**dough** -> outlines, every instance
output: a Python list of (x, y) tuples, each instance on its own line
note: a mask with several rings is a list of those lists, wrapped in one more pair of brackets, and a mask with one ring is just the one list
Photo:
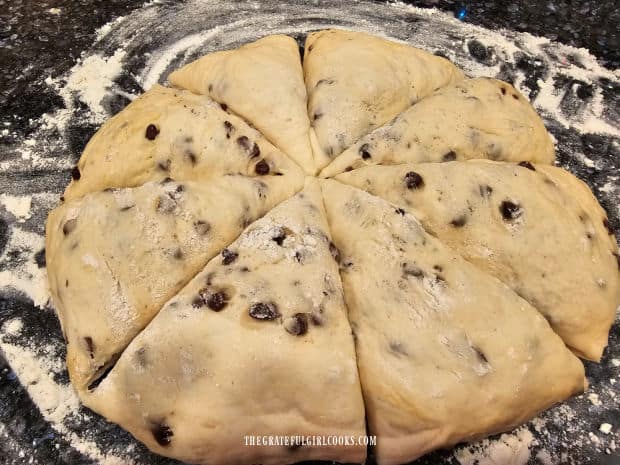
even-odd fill
[(199, 94), (208, 95), (216, 101), (226, 105), (235, 113), (244, 118), (264, 134), (268, 139), (300, 165), (309, 174), (315, 174), (316, 170), (309, 139), (309, 121), (306, 108), (306, 94), (298, 45), (293, 38), (282, 35), (273, 35), (243, 46), (237, 49), (212, 53), (201, 58), (172, 73), (168, 78), (172, 84)]
[(156, 85), (151, 89), (102, 126), (89, 142), (77, 166), (72, 172), (73, 178), (64, 195), (67, 200), (110, 187), (136, 187), (146, 182), (171, 177), (179, 181), (190, 180), (208, 181), (209, 177), (240, 173), (250, 176), (281, 173), (297, 179), (290, 184), (303, 186), (303, 173), (297, 165), (274, 147), (259, 133), (239, 118), (223, 110), (220, 105), (205, 97)]
[(146, 184), (138, 188), (117, 189), (90, 194), (80, 199), (66, 202), (51, 212), (47, 222), (46, 257), (49, 284), (67, 342), (67, 364), (73, 385), (82, 392), (113, 364), (126, 346), (147, 324), (167, 300), (173, 296), (216, 254), (238, 236), (243, 228), (290, 195), (290, 186), (284, 185), (284, 177), (269, 176), (259, 179), (235, 175), (212, 180), (207, 184), (192, 182), (180, 183), (172, 181)]
[[(409, 46), (356, 32), (329, 30), (308, 34), (302, 65), (294, 39), (272, 35), (235, 50), (211, 53), (168, 76), (177, 89), (156, 85), (101, 127), (85, 148), (60, 206), (51, 212), (46, 227), (46, 258), (50, 290), (67, 342), (67, 364), (71, 380), (84, 404), (122, 426), (154, 452), (191, 463), (218, 465), (282, 464), (318, 460), (358, 463), (366, 460), (366, 446), (356, 440), (367, 433), (378, 435), (377, 457), (380, 465), (408, 462), (431, 450), (509, 429), (584, 388), (583, 365), (564, 344), (582, 357), (599, 360), (620, 296), (620, 256), (604, 212), (585, 184), (552, 164), (553, 142), (529, 102), (510, 85), (489, 78), (468, 79), (449, 61)], [(347, 444), (295, 445), (281, 436), (347, 436)], [(278, 436), (276, 445), (247, 447), (245, 436)], [(466, 161), (480, 156), (497, 160)]]
[(508, 161), (525, 161), (552, 164), (554, 160), (554, 145), (541, 119), (525, 97), (508, 83), (490, 78), (466, 79), (450, 87), (445, 87), (401, 113), (393, 121), (363, 137), (343, 153), (321, 172), (322, 177), (331, 177), (348, 170), (367, 165), (433, 162), (479, 158)]
[(409, 462), (431, 450), (513, 428), (549, 406), (584, 390), (584, 368), (535, 309), (500, 282), (477, 269), (423, 230), (415, 218), (385, 201), (333, 180), (325, 180), (322, 184), (327, 215), (334, 243), (340, 249), (342, 277), (349, 317), (355, 334), (357, 359), (363, 390), (370, 432), (377, 435), (376, 459), (380, 465), (388, 465)]
[(362, 33), (339, 30), (325, 30), (309, 34), (306, 40), (303, 68), (308, 97), (308, 111), (312, 127), (311, 138), (317, 167), (322, 168), (361, 137), (390, 120), (412, 104), (432, 93), (436, 89), (455, 83), (463, 78), (462, 72), (447, 60), (416, 48)]
[(620, 276), (616, 255), (618, 251), (615, 239), (606, 228), (607, 220), (605, 213), (585, 184), (562, 169), (547, 165), (515, 164), (484, 161), (459, 162), (367, 167), (340, 175), (336, 179), (382, 197), (413, 214), (428, 231), (481, 269), (500, 279), (542, 313), (565, 342), (582, 357), (599, 361), (620, 301)]
[(350, 463), (364, 462), (366, 455), (366, 446), (298, 447), (244, 447), (244, 435), (365, 435), (364, 410), (356, 364), (353, 340), (344, 305), (341, 285), (317, 181), (310, 179), (302, 192), (279, 206), (251, 226), (216, 258), (178, 295), (169, 301), (152, 323), (131, 343), (107, 378), (93, 391), (84, 395), (85, 404), (120, 424), (157, 453), (192, 463), (225, 464), (279, 464), (322, 459)]

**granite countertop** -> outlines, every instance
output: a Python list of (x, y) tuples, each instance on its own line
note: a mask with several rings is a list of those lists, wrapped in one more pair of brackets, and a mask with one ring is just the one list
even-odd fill
[[(35, 300), (46, 295), (40, 287), (45, 266), (42, 239), (45, 216), (68, 181), (68, 171), (102, 120), (120, 110), (151, 79), (159, 80), (167, 68), (176, 64), (174, 57), (164, 64), (152, 62), (154, 57), (186, 35), (200, 31), (200, 22), (187, 21), (187, 30), (173, 27), (176, 18), (184, 18), (191, 3), (162, 0), (145, 4), (143, 0), (60, 0), (52, 1), (0, 0), (0, 243), (0, 464), (75, 464), (114, 463), (115, 457), (133, 457), (138, 464), (177, 464), (149, 453), (129, 435), (91, 412), (64, 399), (70, 388), (62, 362), (65, 352), (58, 322), (50, 306)], [(620, 231), (620, 146), (617, 132), (620, 120), (620, 79), (616, 71), (620, 65), (619, 12), (616, 2), (518, 1), (449, 1), (425, 0), (408, 4), (445, 11), (465, 25), (479, 25), (490, 32), (408, 11), (401, 5), (353, 1), (349, 7), (338, 1), (316, 0), (308, 2), (309, 19), (300, 18), (296, 2), (222, 2), (221, 8), (199, 10), (206, 28), (232, 23), (240, 11), (274, 20), (273, 30), (302, 31), (313, 25), (327, 24), (374, 27), (407, 41), (425, 40), (426, 45), (468, 67), (469, 72), (484, 73), (517, 82), (542, 111), (545, 121), (558, 143), (558, 162), (586, 181), (607, 210), (613, 227)], [(601, 364), (585, 363), (592, 391), (543, 417), (540, 430), (535, 422), (528, 426), (536, 444), (527, 463), (619, 465), (620, 391), (620, 328), (617, 320), (610, 336), (610, 345)], [(73, 66), (91, 56), (104, 56), (110, 68), (122, 44), (122, 64), (114, 76), (98, 76), (110, 80), (98, 114), (85, 96), (65, 91), (75, 84), (67, 80)], [(421, 460), (420, 464), (459, 464), (452, 452), (439, 452)], [(244, 41), (247, 36), (237, 32), (232, 40), (216, 34), (204, 50)], [(521, 38), (512, 43), (512, 31), (527, 32), (551, 39), (543, 45)], [(610, 436), (597, 431), (601, 423), (610, 423), (614, 430)], [(587, 49), (597, 59), (592, 59), (587, 52), (564, 48), (559, 43)], [(557, 101), (550, 98), (548, 80), (559, 95)], [(542, 451), (552, 451), (559, 459), (548, 460)], [(47, 361), (45, 369), (35, 369), (39, 359)], [(120, 16), (129, 18), (103, 27)], [(544, 106), (556, 101), (557, 111)], [(584, 115), (595, 115), (596, 126)], [(73, 404), (75, 412), (60, 411)], [(558, 61), (564, 63), (557, 70), (551, 65)], [(509, 30), (496, 35), (500, 27)], [(343, 10), (352, 11), (350, 20)]]

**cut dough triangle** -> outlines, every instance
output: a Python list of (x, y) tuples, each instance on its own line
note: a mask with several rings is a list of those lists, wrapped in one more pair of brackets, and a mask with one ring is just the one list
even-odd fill
[(72, 381), (78, 390), (84, 390), (100, 376), (133, 338), (152, 318), (166, 301), (180, 289), (214, 256), (227, 244), (236, 238), (246, 226), (290, 195), (283, 177), (249, 178), (235, 175), (211, 180), (208, 184), (172, 182), (150, 183), (131, 189), (117, 189), (88, 195), (80, 199), (69, 201), (52, 211), (48, 219), (46, 239), (46, 261), (51, 292), (68, 344), (67, 364)]
[(303, 185), (303, 173), (299, 167), (241, 119), (223, 110), (219, 105), (206, 97), (175, 89), (155, 86), (102, 126), (89, 142), (73, 174), (73, 179), (65, 192), (65, 199), (76, 198), (88, 193), (111, 187), (134, 187), (150, 181), (171, 177), (177, 180), (198, 180), (208, 182), (209, 177), (239, 173), (251, 176), (284, 174), (300, 189)]
[(147, 328), (131, 343), (107, 378), (92, 392), (83, 397), (87, 405), (125, 428), (155, 452), (192, 463), (227, 464), (277, 464), (319, 459), (359, 464), (365, 460), (366, 447), (349, 445), (244, 447), (246, 435), (332, 435), (357, 436), (365, 434), (364, 408), (357, 371), (353, 340), (344, 305), (337, 263), (334, 258), (317, 180), (309, 179), (307, 186), (301, 193), (280, 205), (254, 224), (216, 258), (178, 295), (168, 302)]
[(409, 462), (431, 450), (510, 429), (555, 403), (584, 390), (584, 368), (538, 312), (499, 281), (482, 272), (425, 232), (414, 217), (379, 198), (332, 180), (325, 180), (322, 185), (328, 219), (334, 242), (340, 251), (343, 286), (351, 324), (356, 336), (356, 349), (370, 432), (377, 435), (377, 463), (387, 465)]
[(293, 38), (283, 35), (272, 35), (233, 50), (215, 52), (205, 56), (172, 73), (168, 78), (172, 84), (199, 94), (208, 95), (215, 100), (226, 105), (237, 114), (243, 117), (263, 133), (266, 137), (303, 167), (307, 174), (314, 174), (316, 170), (310, 145), (309, 134), (310, 125), (306, 109), (306, 93), (298, 45)]
[(420, 102), (410, 107), (389, 123), (362, 138), (344, 152), (322, 171), (321, 176), (331, 177), (348, 170), (371, 164), (391, 164), (448, 161), (458, 159), (484, 158), (507, 161), (527, 161), (550, 164), (554, 162), (554, 145), (541, 119), (525, 97), (508, 83), (490, 78), (477, 78), (462, 81), (453, 86), (443, 88)]
[(462, 72), (447, 60), (416, 48), (362, 33), (340, 30), (325, 30), (309, 34), (306, 40), (303, 67), (308, 96), (308, 111), (312, 127), (311, 136), (315, 160), (318, 168), (323, 168), (334, 158), (364, 135), (387, 122), (418, 100), (430, 94), (437, 89), (456, 82), (463, 78)]
[(566, 343), (580, 355), (591, 360), (600, 360), (620, 299), (620, 275), (617, 259), (618, 250), (614, 236), (608, 231), (606, 214), (585, 184), (564, 170), (552, 166), (524, 164), (519, 165), (486, 161), (471, 161), (378, 167), (368, 167), (339, 175), (336, 179), (384, 198), (416, 216), (425, 228), (480, 268), (500, 279), (540, 311)]

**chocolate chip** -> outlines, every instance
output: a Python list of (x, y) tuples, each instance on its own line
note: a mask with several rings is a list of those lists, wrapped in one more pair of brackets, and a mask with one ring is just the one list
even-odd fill
[(261, 175), (266, 175), (269, 173), (270, 169), (269, 165), (264, 159), (262, 160), (261, 160), (256, 164), (255, 169), (256, 174)]
[(308, 327), (308, 317), (306, 313), (297, 313), (287, 319), (284, 324), (286, 331), (291, 334), (297, 336), (303, 335), (307, 333)]
[(388, 347), (389, 347), (390, 352), (398, 356), (407, 356), (409, 355), (403, 344), (399, 342), (396, 342), (392, 341), (393, 342), (390, 342)]
[(77, 219), (71, 219), (64, 223), (63, 227), (62, 229), (65, 236), (69, 234), (75, 230), (77, 226)]
[(508, 221), (517, 219), (522, 215), (523, 211), (520, 205), (511, 201), (506, 200), (501, 203), (499, 208), (504, 220)]
[(606, 229), (607, 230), (609, 235), (613, 235), (614, 233), (614, 232), (608, 219), (607, 218), (603, 218), (603, 225)]
[(467, 219), (466, 215), (460, 215), (452, 220), (450, 223), (453, 226), (457, 228), (463, 227), (466, 224), (467, 220)]
[(420, 279), (424, 277), (424, 271), (420, 268), (415, 265), (407, 263), (402, 263), (401, 266), (402, 268), (403, 276), (407, 277), (408, 276), (412, 276), (417, 278)]
[(135, 203), (134, 205), (129, 205), (121, 207), (120, 210), (121, 212), (125, 212), (134, 208), (135, 207)]
[(208, 234), (211, 229), (211, 225), (207, 222), (202, 220), (198, 220), (193, 223), (194, 228), (196, 232), (200, 235), (204, 236), (204, 235)]
[(505, 87), (501, 87), (501, 91), (502, 95), (506, 95), (506, 89)]
[(159, 130), (154, 124), (149, 124), (146, 129), (145, 133), (145, 137), (149, 140), (154, 140), (158, 135), (160, 131)]
[(222, 110), (226, 112), (228, 109), (228, 108), (227, 104), (224, 103), (220, 103), (220, 106)]
[(241, 136), (236, 139), (237, 144), (242, 148), (247, 151), (249, 151), (250, 147), (250, 142), (247, 136)]
[(174, 258), (178, 260), (179, 260), (183, 259), (184, 255), (181, 249), (179, 248), (178, 248), (174, 251), (173, 256)]
[(530, 170), (535, 171), (536, 171), (535, 167), (528, 161), (522, 161), (518, 163), (518, 166), (524, 167)]
[(404, 216), (406, 212), (405, 211), (405, 210), (401, 208), (398, 208), (394, 211), (398, 214), (402, 216)]
[(94, 358), (94, 351), (95, 351), (93, 339), (90, 337), (88, 336), (83, 338), (86, 344), (87, 348), (88, 351), (91, 358)]
[(369, 150), (369, 144), (365, 143), (359, 149), (359, 153), (362, 159), (367, 160), (371, 158), (371, 156), (368, 150)]
[(171, 437), (174, 435), (172, 429), (168, 425), (161, 423), (163, 424), (157, 424), (151, 427), (151, 431), (155, 440), (156, 440), (159, 445), (164, 446), (169, 446), (171, 442)]
[(255, 142), (253, 145), (249, 155), (251, 159), (252, 158), (255, 158), (259, 156), (261, 152), (259, 147), (257, 143)]
[(435, 271), (441, 272), (443, 271), (443, 267), (440, 265), (434, 265), (433, 268)]
[(224, 265), (228, 265), (234, 262), (238, 257), (238, 253), (235, 252), (228, 249), (224, 249), (221, 254), (223, 258), (222, 263)]
[(256, 303), (252, 304), (249, 310), (249, 315), (253, 318), (259, 320), (275, 320), (281, 316), (276, 304), (272, 302), (266, 303)]
[(455, 152), (454, 151), (450, 151), (443, 155), (442, 160), (444, 162), (452, 161), (456, 160), (457, 157)]
[(228, 120), (224, 121), (225, 132), (226, 134), (226, 138), (229, 139), (231, 135), (234, 130), (234, 127)]
[(76, 166), (74, 166), (71, 170), (71, 175), (72, 179), (76, 181), (81, 179), (81, 174), (79, 168)]
[(175, 181), (170, 177), (165, 177), (160, 183), (161, 185), (165, 185), (166, 184)]
[(228, 295), (223, 291), (217, 291), (219, 292), (212, 293), (207, 297), (206, 302), (207, 306), (212, 310), (218, 312), (225, 308), (228, 303)]
[(408, 189), (418, 189), (424, 186), (424, 181), (421, 175), (413, 171), (407, 172), (404, 178), (405, 184)]
[(162, 161), (159, 161), (157, 165), (158, 169), (159, 169), (166, 172), (170, 170), (171, 162), (170, 158), (166, 160)]
[(323, 113), (317, 112), (315, 112), (313, 116), (313, 120), (315, 121), (319, 119), (323, 116)]
[(491, 187), (487, 185), (480, 185), (479, 188), (479, 190), (481, 197), (485, 198), (489, 198), (491, 195), (493, 191), (492, 187)]
[(329, 244), (329, 249), (330, 253), (335, 261), (338, 263), (342, 262), (341, 261), (341, 254), (340, 250), (336, 247), (334, 243), (330, 241)]
[(516, 100), (520, 99), (519, 98), (516, 94), (512, 94), (512, 97)]
[(478, 347), (472, 346), (473, 351), (475, 352), (480, 362), (484, 363), (488, 363), (488, 360), (486, 356)]
[(145, 367), (147, 364), (146, 352), (146, 348), (145, 347), (141, 347), (137, 350), (136, 350), (133, 357), (137, 365), (141, 367)]
[(195, 165), (197, 162), (197, 158), (196, 154), (191, 150), (189, 149), (185, 151), (185, 155), (192, 165)]
[(284, 228), (280, 228), (276, 236), (272, 237), (272, 240), (278, 244), (280, 246), (282, 246), (283, 242), (287, 236), (286, 231)]
[(344, 169), (345, 172), (349, 172), (353, 170), (353, 167), (351, 166), (349, 166)]

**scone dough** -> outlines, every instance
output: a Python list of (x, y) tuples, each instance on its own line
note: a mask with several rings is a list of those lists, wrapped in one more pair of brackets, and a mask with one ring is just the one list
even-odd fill
[(111, 189), (66, 202), (49, 214), (46, 233), (46, 258), (49, 284), (67, 342), (67, 365), (74, 387), (83, 392), (115, 362), (127, 345), (149, 322), (165, 302), (173, 296), (216, 254), (239, 235), (243, 228), (291, 195), (284, 176), (253, 178), (235, 175), (204, 183), (164, 181), (159, 183), (149, 183), (137, 188)]
[(303, 68), (308, 97), (308, 112), (312, 127), (311, 138), (317, 168), (322, 168), (361, 137), (395, 117), (409, 106), (440, 88), (455, 83), (463, 78), (462, 72), (446, 59), (412, 47), (363, 33), (340, 30), (324, 30), (309, 34), (306, 39)]
[(481, 269), (501, 280), (542, 313), (565, 342), (581, 356), (593, 360), (600, 360), (620, 299), (620, 274), (617, 261), (618, 251), (615, 238), (606, 227), (607, 217), (588, 188), (579, 180), (560, 168), (544, 165), (499, 163), (487, 161), (458, 162), (366, 167), (340, 175), (336, 179), (375, 194), (397, 205), (415, 216), (427, 230)]
[(345, 298), (355, 336), (357, 357), (370, 431), (377, 436), (376, 458), (380, 465), (407, 463), (431, 450), (510, 429), (534, 416), (540, 411), (584, 389), (584, 369), (579, 360), (571, 353), (538, 312), (499, 281), (482, 272), (425, 232), (415, 218), (392, 204), (334, 180), (324, 180), (322, 184), (328, 220), (335, 244), (339, 249)]
[(385, 165), (407, 163), (432, 162), (472, 159), (487, 159), (503, 161), (528, 161), (537, 163), (552, 164), (555, 156), (553, 142), (540, 117), (525, 97), (508, 83), (490, 78), (465, 79), (452, 86), (443, 88), (399, 114), (394, 120), (363, 137), (338, 157), (322, 171), (321, 177), (331, 177), (348, 170), (367, 165), (381, 164)]
[(84, 399), (85, 404), (120, 424), (157, 453), (189, 462), (216, 465), (239, 464), (280, 464), (311, 460), (333, 460), (345, 463), (361, 463), (366, 457), (366, 446), (289, 446), (244, 447), (244, 435), (342, 435), (358, 437), (365, 434), (364, 408), (357, 371), (353, 340), (344, 305), (342, 289), (317, 181), (310, 178), (305, 189), (250, 226), (165, 306), (149, 326), (131, 343), (107, 378)]
[[(70, 199), (111, 187), (134, 187), (150, 181), (163, 179), (170, 177), (180, 181), (191, 180), (205, 182), (209, 179), (227, 174), (243, 174), (249, 176), (258, 176), (282, 174), (297, 178), (292, 185), (303, 186), (303, 173), (297, 164), (284, 155), (259, 133), (238, 117), (225, 111), (211, 99), (178, 89), (171, 89), (156, 85), (103, 125), (90, 141), (72, 173), (73, 179), (65, 191), (64, 198)], [(296, 193), (294, 188), (289, 195)]]
[(272, 142), (295, 161), (309, 174), (315, 174), (316, 170), (310, 145), (309, 132), (310, 125), (306, 108), (306, 94), (298, 46), (293, 38), (282, 35), (272, 35), (233, 50), (211, 53), (191, 63), (172, 73), (168, 78), (172, 84), (199, 94), (208, 95), (248, 121), (261, 132)]

